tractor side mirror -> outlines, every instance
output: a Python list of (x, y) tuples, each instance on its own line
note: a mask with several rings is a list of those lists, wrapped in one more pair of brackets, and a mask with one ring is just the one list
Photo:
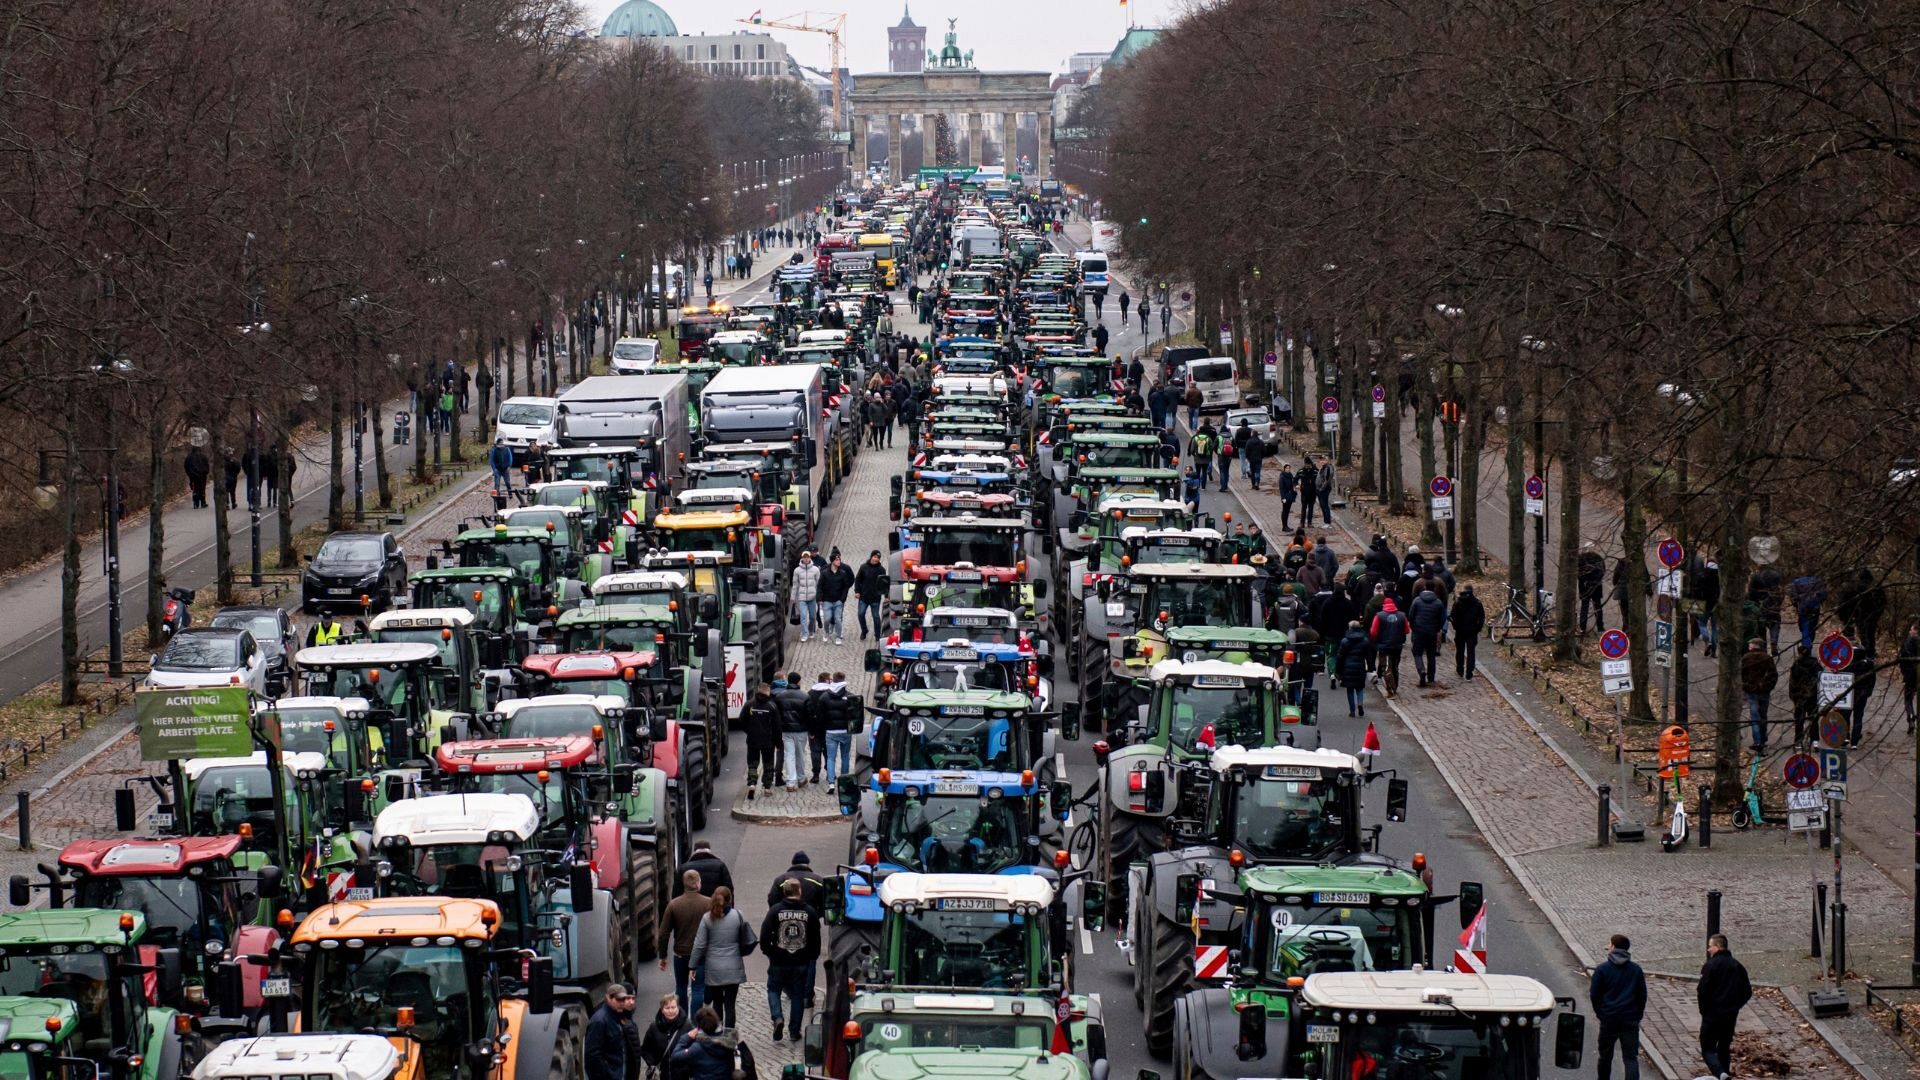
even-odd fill
[(635, 788), (635, 775), (632, 768), (625, 766), (620, 766), (615, 769), (612, 776), (612, 790), (615, 795), (623, 796), (632, 794)]
[(1201, 879), (1198, 874), (1183, 874), (1176, 877), (1175, 892), (1175, 922), (1183, 925), (1191, 923)]
[(389, 774), (384, 781), (384, 792), (385, 800), (389, 803), (405, 800), (407, 794), (406, 776), (398, 774)]
[(583, 863), (575, 863), (569, 869), (569, 883), (571, 904), (576, 914), (583, 914), (593, 911), (593, 879), (590, 865)]
[(882, 654), (880, 649), (866, 649), (863, 656), (863, 670), (869, 673), (879, 673), (882, 669)]
[(23, 875), (13, 875), (9, 877), (8, 888), (9, 903), (15, 908), (25, 908), (31, 905), (31, 890), (29, 879)]
[(244, 1015), (243, 983), (240, 962), (229, 960), (215, 964), (213, 976), (213, 998), (215, 1011), (219, 1016), (237, 1018)]
[(1068, 741), (1075, 741), (1080, 738), (1082, 730), (1082, 704), (1078, 702), (1069, 702), (1060, 704), (1061, 725), (1060, 729), (1061, 737)]
[(1036, 578), (1031, 583), (1034, 590), (1035, 597), (1039, 599), (1045, 599), (1048, 591), (1048, 581), (1044, 578)]
[(851, 816), (858, 811), (861, 799), (857, 778), (851, 775), (842, 774), (836, 781), (838, 798), (842, 816)]
[(889, 497), (888, 504), (889, 521), (900, 521), (901, 505), (901, 501), (899, 496), (896, 494)]
[(1585, 1035), (1585, 1017), (1579, 1013), (1564, 1011), (1557, 1015), (1554, 1054), (1555, 1066), (1564, 1070), (1578, 1070), (1582, 1065)]
[(1236, 1052), (1239, 1059), (1245, 1061), (1265, 1058), (1267, 1051), (1267, 1010), (1262, 1004), (1247, 1003), (1238, 1006), (1239, 1032)]
[(1065, 781), (1055, 781), (1049, 791), (1049, 809), (1055, 816), (1064, 821), (1069, 817), (1073, 798), (1073, 794), (1070, 784)]
[(256, 873), (256, 893), (259, 899), (269, 901), (279, 899), (284, 893), (284, 871), (280, 867), (269, 864), (261, 867)]
[(1462, 881), (1459, 887), (1460, 922), (1463, 929), (1472, 924), (1484, 905), (1484, 885), (1476, 881)]
[(1409, 798), (1409, 781), (1402, 778), (1391, 778), (1388, 785), (1386, 815), (1388, 822), (1406, 822)]
[(370, 816), (367, 812), (365, 796), (361, 786), (361, 777), (348, 777), (341, 780), (342, 807), (344, 820), (349, 823), (367, 821)]
[(130, 832), (136, 828), (136, 811), (134, 793), (130, 788), (123, 787), (114, 790), (114, 798), (115, 830), (121, 832)]
[(158, 999), (164, 1001), (177, 999), (181, 992), (183, 984), (182, 956), (179, 947), (166, 947), (157, 950), (155, 962), (158, 985)]
[(426, 568), (430, 570), (439, 569), (441, 564), (439, 555), (434, 554), (430, 554), (426, 556)]
[(844, 876), (835, 878), (827, 882), (823, 898), (823, 919), (831, 924), (837, 924), (844, 917), (846, 905), (845, 893), (846, 883)]
[(527, 1010), (532, 1015), (546, 1015), (552, 1012), (554, 1000), (553, 958), (549, 956), (534, 957), (528, 961)]
[(888, 548), (890, 552), (898, 552), (901, 546), (900, 535), (897, 530), (888, 530)]
[(1112, 583), (1108, 580), (1103, 579), (1096, 583), (1096, 588), (1095, 590), (1097, 599), (1103, 603), (1107, 602), (1110, 598), (1112, 593)]
[(1103, 931), (1105, 913), (1107, 902), (1107, 884), (1103, 881), (1088, 879), (1083, 882), (1083, 904), (1082, 921), (1087, 929), (1094, 932)]
[(1144, 809), (1152, 815), (1164, 811), (1166, 798), (1166, 776), (1158, 771), (1147, 771), (1143, 778), (1143, 795)]
[(1300, 691), (1300, 708), (1301, 722), (1303, 726), (1317, 726), (1317, 716), (1319, 696), (1319, 689), (1305, 688)]
[(701, 598), (701, 612), (702, 620), (709, 624), (717, 623), (720, 619), (720, 610), (717, 596), (703, 594)]

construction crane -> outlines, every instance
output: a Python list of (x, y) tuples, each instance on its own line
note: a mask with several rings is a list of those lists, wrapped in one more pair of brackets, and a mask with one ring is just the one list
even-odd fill
[(826, 34), (830, 42), (830, 69), (832, 121), (835, 131), (839, 130), (842, 117), (842, 90), (840, 74), (843, 52), (843, 37), (847, 16), (843, 13), (803, 12), (778, 19), (767, 19), (756, 16), (735, 20), (743, 24)]

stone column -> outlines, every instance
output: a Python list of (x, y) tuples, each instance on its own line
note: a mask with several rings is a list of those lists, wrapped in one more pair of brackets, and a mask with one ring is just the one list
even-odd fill
[(970, 111), (962, 114), (967, 146), (965, 164), (969, 166), (979, 166), (982, 162), (982, 158), (980, 142), (982, 134), (979, 122), (980, 114)]
[(1009, 112), (1001, 114), (1002, 140), (1002, 164), (1009, 173), (1017, 170), (1017, 151), (1018, 113)]
[(887, 133), (889, 164), (888, 174), (891, 181), (898, 182), (902, 177), (902, 115), (891, 112), (887, 117), (888, 129)]
[(853, 174), (856, 180), (864, 176), (868, 167), (867, 149), (868, 133), (868, 117), (863, 114), (855, 114), (852, 119), (851, 157)]
[(1052, 164), (1053, 142), (1053, 119), (1050, 112), (1043, 112), (1038, 115), (1038, 135), (1036, 157), (1036, 174), (1038, 179), (1047, 179), (1053, 177)]

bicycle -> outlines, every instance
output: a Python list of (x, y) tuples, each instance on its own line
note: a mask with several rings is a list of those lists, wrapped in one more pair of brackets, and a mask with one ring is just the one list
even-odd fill
[(1776, 823), (1768, 820), (1763, 810), (1757, 785), (1757, 778), (1761, 755), (1755, 753), (1753, 756), (1742, 802), (1735, 807), (1732, 813), (1731, 820), (1735, 830), (1745, 830), (1755, 824), (1766, 825)]
[(1551, 636), (1551, 625), (1554, 606), (1554, 597), (1552, 591), (1540, 590), (1541, 608), (1537, 614), (1529, 608), (1520, 591), (1509, 584), (1500, 583), (1507, 593), (1507, 602), (1503, 610), (1487, 622), (1487, 633), (1491, 640), (1500, 641), (1512, 636), (1516, 625), (1522, 626), (1528, 637), (1541, 638)]

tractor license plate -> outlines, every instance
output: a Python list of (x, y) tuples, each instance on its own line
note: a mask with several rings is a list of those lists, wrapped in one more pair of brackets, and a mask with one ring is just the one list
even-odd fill
[(948, 897), (938, 901), (939, 909), (949, 911), (992, 911), (995, 907), (995, 902), (992, 898), (982, 897)]
[(972, 781), (952, 780), (936, 780), (934, 784), (934, 795), (971, 795), (977, 791), (978, 785)]
[(1339, 1043), (1339, 1027), (1332, 1025), (1307, 1025), (1307, 1043)]
[(951, 619), (952, 625), (967, 627), (985, 627), (991, 625), (991, 620), (985, 616), (956, 616)]
[(1313, 896), (1313, 903), (1317, 905), (1336, 905), (1365, 906), (1370, 903), (1371, 897), (1367, 894), (1359, 892), (1315, 892)]
[(350, 902), (371, 901), (374, 897), (374, 889), (370, 887), (351, 887), (346, 892), (345, 899)]
[(269, 977), (262, 980), (261, 995), (266, 998), (285, 997), (291, 996), (291, 977)]
[(155, 811), (150, 814), (149, 819), (152, 825), (157, 829), (167, 830), (173, 827), (174, 819), (172, 811)]
[(962, 648), (942, 648), (938, 654), (938, 659), (945, 661), (973, 661), (979, 659), (977, 650)]

